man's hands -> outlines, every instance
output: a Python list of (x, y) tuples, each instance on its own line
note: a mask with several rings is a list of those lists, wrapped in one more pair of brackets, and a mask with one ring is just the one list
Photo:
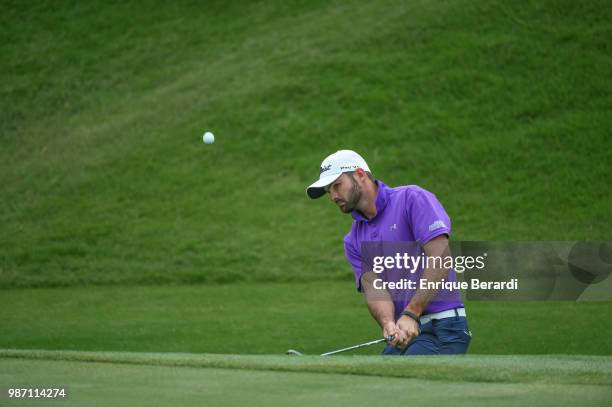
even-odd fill
[(370, 312), (383, 329), (383, 337), (394, 337), (389, 343), (400, 348), (404, 348), (420, 333), (418, 323), (410, 317), (402, 316), (396, 323), (394, 319), (394, 304), (392, 298), (386, 290), (378, 290), (373, 287), (372, 281), (377, 276), (372, 272), (367, 272), (362, 275), (361, 280)]
[(406, 316), (402, 316), (396, 323), (392, 322), (387, 322), (383, 328), (383, 335), (386, 337), (393, 336), (393, 339), (388, 343), (400, 348), (405, 348), (414, 338), (420, 334), (420, 329), (416, 321)]
[(402, 335), (397, 326), (394, 322), (390, 321), (383, 326), (383, 336), (386, 338), (392, 338), (388, 343), (395, 345), (393, 346), (398, 346), (397, 344), (399, 340), (403, 340), (404, 339), (400, 336)]
[(406, 342), (404, 343), (400, 343), (399, 346), (403, 348), (405, 347), (420, 334), (420, 328), (418, 323), (413, 319), (405, 315), (402, 315), (397, 322), (398, 330), (402, 332)]

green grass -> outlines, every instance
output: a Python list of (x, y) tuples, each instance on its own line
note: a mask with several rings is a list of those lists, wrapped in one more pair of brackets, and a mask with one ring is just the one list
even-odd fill
[[(0, 309), (1, 327), (0, 348), (148, 352), (179, 352), (233, 354), (281, 354), (291, 348), (310, 354), (317, 354), (371, 340), (381, 336), (380, 328), (371, 318), (363, 301), (350, 282), (314, 282), (297, 284), (287, 283), (271, 283), (186, 286), (82, 287), (43, 289), (13, 289), (0, 291), (3, 305)], [(469, 354), (565, 354), (612, 355), (612, 326), (603, 322), (612, 312), (612, 302), (488, 302), (474, 301), (467, 304), (470, 328), (474, 332)], [(382, 344), (356, 351), (351, 354), (376, 355), (382, 351)]]
[[(334, 0), (165, 2), (159, 1), (8, 1), (1, 2), (0, 30), (0, 390), (12, 385), (67, 385), (70, 396), (65, 405), (409, 405), (603, 405), (611, 399), (612, 302), (469, 302), (467, 306), (473, 340), (467, 357), (380, 358), (380, 346), (354, 352), (355, 356), (290, 358), (281, 354), (291, 347), (313, 355), (381, 336), (355, 289), (342, 250), (342, 238), (351, 221), (325, 200), (311, 202), (303, 189), (317, 177), (320, 160), (340, 147), (361, 151), (376, 176), (391, 185), (418, 184), (436, 193), (453, 219), (453, 240), (610, 240), (612, 149), (611, 2), (602, 0), (436, 1), (346, 1)], [(200, 138), (206, 129), (216, 133), (216, 143), (205, 147)]]
[[(384, 2), (330, 1), (173, 3), (169, 2), (4, 2), (0, 16), (0, 105), (0, 287), (20, 287), (136, 283), (153, 284), (351, 279), (340, 242), (351, 221), (326, 202), (308, 202), (303, 188), (317, 176), (320, 159), (337, 148), (354, 148), (364, 154), (375, 174), (392, 185), (417, 183), (437, 193), (453, 219), (454, 238), (515, 240), (610, 239), (612, 140), (609, 127), (612, 98), (610, 38), (612, 7), (608, 1), (430, 2)], [(205, 129), (217, 133), (217, 143), (205, 147), (199, 138)]]
[(65, 405), (150, 405), (152, 400), (161, 405), (234, 405), (247, 403), (251, 405), (333, 405), (344, 404), (369, 406), (395, 402), (404, 404), (449, 403), (462, 406), (497, 405), (604, 405), (612, 394), (612, 360), (608, 357), (530, 356), (498, 357), (488, 356), (397, 358), (367, 357), (317, 357), (212, 355), (87, 352), (0, 351), (0, 387), (50, 384), (67, 386), (68, 396)]
[(110, 363), (145, 365), (280, 371), (322, 373), (331, 373), (391, 377), (416, 378), (432, 380), (463, 382), (534, 383), (556, 383), (571, 384), (612, 385), (612, 357), (575, 355), (501, 356), (452, 356), (401, 358), (374, 356), (340, 356), (326, 357), (316, 356), (226, 355), (174, 353), (154, 353), (96, 352), (18, 350), (0, 349), (0, 360), (21, 359)]

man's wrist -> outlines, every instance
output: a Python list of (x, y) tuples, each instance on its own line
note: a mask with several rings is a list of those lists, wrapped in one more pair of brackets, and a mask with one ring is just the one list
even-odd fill
[(412, 319), (420, 325), (420, 319), (418, 315), (407, 309), (402, 312), (403, 317), (404, 316), (406, 316)]
[(418, 306), (417, 304), (411, 303), (405, 308), (406, 309), (403, 311), (407, 311), (419, 317), (422, 315), (422, 311), (423, 311), (422, 307)]
[(388, 325), (390, 324), (394, 324), (395, 323), (393, 319), (385, 319), (381, 321), (381, 325), (383, 328)]

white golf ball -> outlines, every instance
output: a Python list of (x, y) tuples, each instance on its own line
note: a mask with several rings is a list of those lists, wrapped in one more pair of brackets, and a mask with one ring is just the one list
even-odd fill
[(214, 143), (215, 138), (212, 132), (205, 132), (203, 136), (203, 142), (206, 144), (210, 144)]

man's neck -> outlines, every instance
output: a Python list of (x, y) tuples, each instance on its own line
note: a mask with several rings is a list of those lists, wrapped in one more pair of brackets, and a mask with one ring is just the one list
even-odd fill
[(377, 214), (376, 202), (378, 190), (378, 186), (375, 182), (373, 183), (367, 183), (368, 187), (364, 188), (362, 197), (363, 207), (358, 209), (363, 215), (365, 217), (369, 220), (373, 219)]

